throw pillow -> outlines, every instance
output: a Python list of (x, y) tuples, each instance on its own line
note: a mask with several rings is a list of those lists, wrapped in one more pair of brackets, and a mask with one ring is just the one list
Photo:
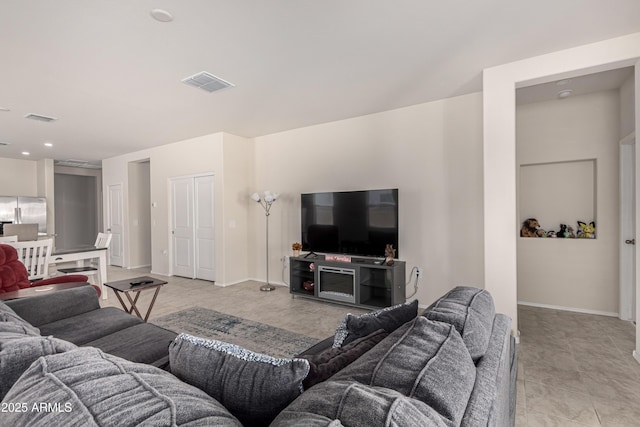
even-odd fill
[(257, 425), (268, 425), (273, 418), (292, 401), (302, 393), (303, 389), (302, 383), (309, 372), (309, 362), (304, 359), (290, 359), (276, 358), (244, 349), (235, 345), (213, 340), (207, 340), (182, 333), (170, 345), (169, 353), (171, 372), (182, 380), (199, 388), (217, 400), (244, 424)]
[(379, 329), (382, 329), (390, 333), (399, 327), (417, 316), (418, 300), (413, 301), (385, 308), (361, 315), (357, 316), (350, 313), (341, 321), (336, 330), (333, 348), (339, 348), (359, 338), (364, 337)]
[(305, 390), (316, 384), (324, 381), (357, 359), (372, 348), (388, 335), (388, 332), (380, 329), (362, 338), (356, 340), (340, 348), (330, 348), (316, 355), (308, 356), (302, 356), (309, 361), (310, 367), (310, 371), (303, 383)]
[(420, 401), (406, 396), (396, 391), (381, 387), (373, 387), (349, 381), (327, 381), (308, 390), (280, 413), (270, 427), (284, 427), (311, 426), (315, 427), (342, 426), (414, 426), (447, 427), (455, 424), (448, 423), (437, 411)]
[(418, 317), (412, 321), (399, 328), (357, 360), (332, 377), (331, 381), (355, 381), (370, 386), (383, 387), (395, 390), (406, 396), (422, 401), (435, 410), (453, 425), (459, 426), (475, 383), (476, 368), (466, 347), (455, 327), (445, 323), (431, 321), (423, 317)]
[(75, 345), (69, 342), (57, 339), (52, 337), (30, 336), (19, 333), (0, 332), (0, 379), (0, 400), (3, 398), (16, 381), (29, 367), (37, 359), (42, 356), (59, 353), (75, 349)]
[(422, 315), (428, 319), (448, 323), (457, 328), (475, 363), (486, 353), (494, 321), (495, 311), (492, 295), (486, 290), (473, 287), (458, 286), (450, 291), (424, 311)]
[(40, 336), (40, 330), (32, 325), (17, 314), (8, 306), (4, 302), (0, 301), (0, 322), (6, 322), (14, 324), (22, 330), (24, 334), (35, 336)]
[(33, 363), (6, 395), (4, 402), (14, 402), (27, 412), (14, 411), (2, 414), (2, 424), (13, 426), (76, 426), (97, 425), (103, 426), (162, 425), (206, 425), (242, 427), (240, 423), (221, 405), (203, 391), (182, 382), (168, 372), (148, 365), (132, 362), (107, 354), (96, 348), (84, 347), (59, 354), (42, 357)]

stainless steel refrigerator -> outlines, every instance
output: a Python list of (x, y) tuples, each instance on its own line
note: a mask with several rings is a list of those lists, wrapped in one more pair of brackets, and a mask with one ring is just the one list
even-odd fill
[(47, 213), (46, 198), (42, 197), (14, 196), (0, 196), (0, 222), (4, 223), (27, 224), (38, 223), (38, 233), (41, 235), (47, 235)]

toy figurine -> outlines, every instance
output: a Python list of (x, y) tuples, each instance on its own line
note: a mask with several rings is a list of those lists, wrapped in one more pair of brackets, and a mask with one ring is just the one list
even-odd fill
[(567, 225), (565, 224), (560, 224), (560, 229), (557, 233), (557, 237), (560, 238), (567, 238), (569, 237), (569, 233), (567, 230)]
[(520, 233), (521, 237), (538, 237), (537, 231), (540, 226), (538, 222), (535, 218), (529, 218), (523, 222), (522, 228)]
[(588, 224), (588, 226), (585, 222), (579, 221), (578, 220), (578, 225), (580, 229), (578, 233), (578, 237), (581, 238), (596, 238), (595, 229), (595, 222), (593, 221)]
[(567, 230), (568, 235), (565, 235), (566, 238), (576, 238), (576, 236), (574, 232), (574, 230), (570, 225), (569, 227), (568, 225)]
[(385, 248), (385, 259), (384, 264), (390, 266), (394, 265), (394, 261), (396, 250), (394, 249), (392, 244), (387, 244)]

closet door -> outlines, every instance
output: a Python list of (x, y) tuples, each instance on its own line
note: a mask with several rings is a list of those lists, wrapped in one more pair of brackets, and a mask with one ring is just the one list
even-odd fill
[(195, 226), (196, 278), (212, 281), (215, 281), (215, 265), (214, 250), (215, 246), (214, 231), (214, 179), (213, 175), (196, 177), (194, 181), (195, 205)]
[(184, 277), (215, 281), (215, 264), (214, 251), (215, 245), (214, 222), (214, 175), (209, 175), (192, 177), (176, 178), (171, 179), (172, 247), (173, 247), (172, 274)]
[(195, 214), (193, 213), (194, 201), (193, 178), (176, 178), (171, 180), (172, 225), (172, 245), (173, 249), (172, 272), (175, 275), (191, 278), (195, 278), (194, 237), (195, 232), (193, 219)]

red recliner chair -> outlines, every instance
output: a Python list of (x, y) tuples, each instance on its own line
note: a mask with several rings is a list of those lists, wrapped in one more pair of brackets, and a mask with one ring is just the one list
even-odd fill
[[(16, 249), (10, 245), (4, 244), (0, 244), (0, 293), (11, 292), (26, 288), (56, 284), (60, 283), (81, 282), (88, 282), (88, 277), (84, 275), (71, 275), (59, 276), (41, 280), (30, 282), (28, 278), (28, 273), (25, 266), (18, 259)], [(97, 286), (93, 285), (100, 296), (102, 290)]]

